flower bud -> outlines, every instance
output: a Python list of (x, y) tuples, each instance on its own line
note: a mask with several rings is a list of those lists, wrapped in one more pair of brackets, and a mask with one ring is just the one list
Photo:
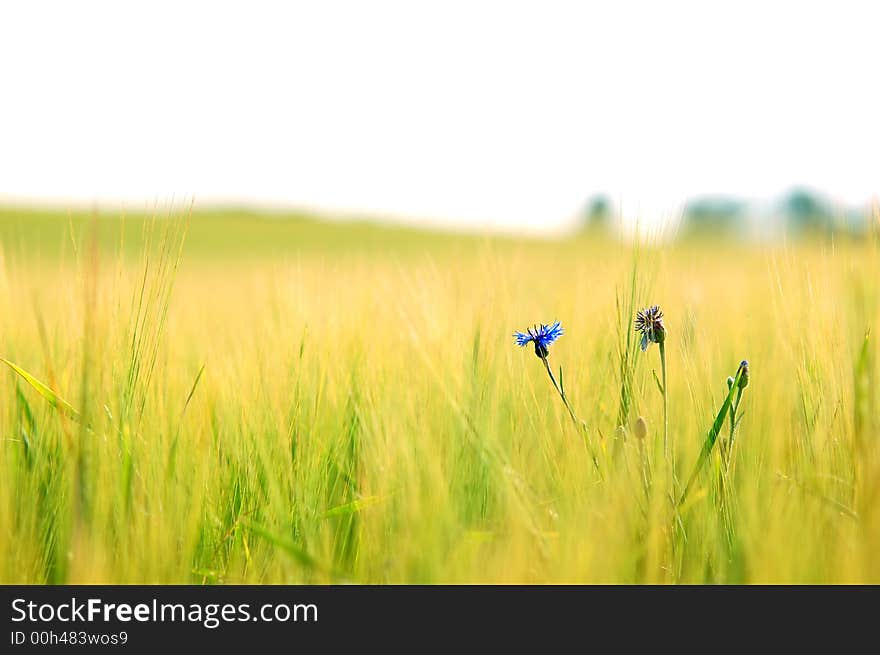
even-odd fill
[(635, 424), (634, 429), (634, 435), (640, 440), (644, 440), (647, 435), (647, 424), (645, 419), (641, 416), (639, 416)]
[(743, 360), (740, 365), (740, 369), (741, 373), (739, 383), (739, 389), (744, 389), (748, 386), (749, 382), (749, 365), (747, 360)]

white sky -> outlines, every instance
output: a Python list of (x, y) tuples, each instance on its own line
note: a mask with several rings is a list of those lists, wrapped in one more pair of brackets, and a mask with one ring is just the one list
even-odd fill
[(413, 220), (447, 220), (477, 228), (553, 229), (570, 222), (593, 192), (606, 191), (645, 220), (672, 210), (689, 195), (718, 192), (770, 197), (794, 184), (815, 185), (847, 203), (864, 203), (880, 190), (880, 11), (870, 3), (704, 2), (334, 2), (286, 3), (244, 2), (56, 2), (0, 0), (0, 198), (95, 202), (108, 206), (194, 196), (198, 202), (241, 201), (411, 216)]

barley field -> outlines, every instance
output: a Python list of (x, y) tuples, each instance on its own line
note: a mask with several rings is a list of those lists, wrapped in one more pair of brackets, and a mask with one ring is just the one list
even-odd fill
[[(710, 238), (638, 245), (597, 234), (548, 239), (452, 235), (352, 221), (322, 223), (306, 217), (168, 209), (125, 216), (0, 209), (0, 545), (0, 583), (880, 583), (880, 364), (880, 244), (876, 238), (745, 244)], [(513, 332), (559, 320), (564, 330), (546, 358), (575, 416), (570, 415), (531, 345), (517, 347)], [(657, 343), (642, 352), (633, 325), (637, 310), (656, 304), (664, 311), (666, 385)], [(742, 360), (749, 360), (748, 379), (731, 424)]]

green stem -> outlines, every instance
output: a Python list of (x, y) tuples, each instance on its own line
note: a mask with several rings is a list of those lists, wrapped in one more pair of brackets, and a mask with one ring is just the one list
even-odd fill
[(722, 451), (725, 476), (730, 471), (730, 464), (733, 454), (733, 445), (735, 440), (736, 420), (738, 409), (744, 389), (738, 388), (735, 400), (732, 405), (729, 419), (730, 427), (729, 438), (727, 444), (722, 444)]
[(582, 431), (584, 439), (594, 464), (601, 477), (601, 469), (599, 465), (598, 459), (590, 444), (585, 422), (578, 418), (570, 404), (563, 390), (557, 382), (547, 359), (545, 355), (539, 358), (541, 358), (553, 386), (559, 395), (571, 418), (577, 428)]
[(733, 405), (732, 412), (730, 416), (730, 438), (729, 443), (731, 450), (735, 439), (736, 417), (743, 392), (743, 388), (738, 388), (736, 398)]
[(669, 443), (668, 426), (668, 385), (665, 340), (659, 343), (659, 348), (661, 363), (662, 391), (663, 401), (663, 436), (664, 456), (666, 464), (667, 486), (669, 498), (673, 515), (673, 531), (669, 533), (670, 545), (670, 551), (672, 559), (672, 570), (674, 570), (674, 564), (676, 556), (676, 543), (674, 533), (675, 522), (678, 518), (675, 502), (676, 491), (675, 484), (674, 456)]
[(562, 400), (572, 419), (578, 427), (582, 424), (582, 423), (576, 415), (570, 405), (563, 390), (561, 389), (556, 380), (548, 361), (546, 357), (541, 357), (553, 385)]
[(667, 369), (665, 347), (665, 341), (659, 344), (660, 357), (661, 361), (662, 381), (663, 409), (663, 433), (664, 455), (668, 460), (669, 456), (668, 431), (668, 397), (667, 374)]
[(674, 502), (675, 490), (674, 486), (676, 481), (675, 468), (674, 448), (669, 439), (668, 400), (668, 396), (667, 361), (664, 341), (658, 344), (659, 348), (661, 363), (662, 388), (663, 404), (663, 435), (664, 455), (669, 473), (669, 492)]
[(728, 447), (732, 445), (735, 426), (736, 403), (734, 403), (733, 410), (729, 417), (729, 432)]
[(723, 428), (727, 415), (733, 404), (735, 391), (742, 391), (738, 388), (742, 375), (742, 368), (739, 368), (734, 379), (734, 387), (730, 388), (726, 397), (708, 433), (693, 470), (687, 482), (678, 502), (679, 507), (683, 504), (702, 467), (708, 458), (720, 432)]

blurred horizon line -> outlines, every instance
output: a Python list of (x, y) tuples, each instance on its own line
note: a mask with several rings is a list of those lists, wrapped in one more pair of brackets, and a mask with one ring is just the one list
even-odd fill
[[(452, 233), (548, 238), (573, 236), (601, 222), (622, 235), (631, 236), (671, 238), (691, 221), (706, 218), (737, 219), (760, 229), (763, 223), (782, 223), (799, 213), (810, 220), (820, 216), (831, 224), (865, 219), (866, 224), (880, 223), (880, 194), (876, 194), (860, 203), (840, 201), (834, 194), (811, 185), (792, 185), (772, 196), (740, 194), (733, 192), (709, 192), (667, 197), (660, 202), (630, 197), (629, 203), (623, 196), (605, 192), (587, 194), (579, 208), (561, 221), (514, 223), (501, 220), (366, 208), (289, 201), (268, 198), (187, 194), (155, 194), (152, 198), (99, 196), (88, 198), (80, 196), (40, 196), (0, 193), (0, 210), (91, 212), (105, 216), (130, 212), (138, 214), (168, 214), (188, 211), (251, 214), (267, 218), (302, 218), (334, 223), (368, 223), (383, 226)], [(792, 211), (792, 202), (799, 202), (807, 206)]]

